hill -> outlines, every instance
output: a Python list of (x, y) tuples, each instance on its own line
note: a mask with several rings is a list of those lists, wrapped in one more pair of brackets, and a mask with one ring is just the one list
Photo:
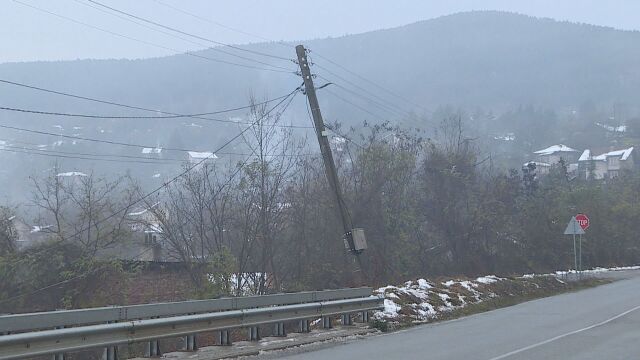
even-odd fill
[[(408, 110), (422, 114), (423, 110), (412, 105), (417, 103), (430, 110), (446, 104), (471, 111), (477, 108), (500, 113), (525, 104), (552, 110), (575, 109), (587, 102), (601, 108), (616, 103), (628, 104), (628, 113), (638, 113), (634, 103), (640, 90), (640, 33), (596, 26), (543, 19), (510, 13), (488, 11), (460, 13), (395, 28), (342, 37), (302, 41), (311, 51), (319, 84), (328, 80), (362, 93), (348, 82), (327, 71), (331, 71)], [(248, 69), (204, 60), (195, 56), (175, 55), (160, 58), (133, 60), (89, 60), (0, 64), (0, 78), (88, 96), (173, 112), (203, 112), (246, 104), (250, 92), (262, 97), (283, 95), (300, 84), (299, 77), (289, 74)], [(237, 130), (237, 126), (179, 120), (137, 121), (54, 118), (1, 112), (0, 122), (49, 131), (59, 124), (66, 133), (162, 146), (181, 146), (209, 151)], [(119, 115), (132, 114), (131, 110), (72, 99), (2, 84), (0, 88), (0, 105), (51, 111)], [(319, 94), (323, 111), (328, 119), (358, 125), (363, 119), (400, 121), (399, 114), (383, 111), (365, 100), (334, 86)], [(27, 175), (23, 154), (3, 153), (0, 157), (6, 165), (0, 176), (0, 183), (15, 183), (14, 166), (18, 166), (20, 177)], [(264, 52), (293, 59), (295, 54), (294, 48), (272, 43), (241, 46), (247, 50)], [(28, 136), (4, 129), (0, 133), (0, 140), (34, 142), (51, 147), (57, 138)], [(284, 121), (300, 124), (310, 124), (300, 96), (293, 104)], [(327, 58), (399, 94), (406, 101), (387, 93), (333, 65)], [(199, 56), (246, 63), (240, 59), (219, 53), (218, 49), (209, 49), (195, 53)], [(244, 56), (296, 70), (294, 63), (239, 52)], [(45, 169), (52, 160), (31, 156), (32, 167)], [(91, 144), (90, 149), (126, 153), (132, 150)], [(86, 165), (66, 160), (65, 167), (85, 170)], [(345, 99), (376, 114), (365, 113), (342, 100)], [(70, 142), (65, 142), (66, 151), (77, 151)], [(160, 170), (144, 170), (150, 176)], [(100, 166), (108, 172), (117, 168)], [(136, 115), (149, 114), (136, 111)]]

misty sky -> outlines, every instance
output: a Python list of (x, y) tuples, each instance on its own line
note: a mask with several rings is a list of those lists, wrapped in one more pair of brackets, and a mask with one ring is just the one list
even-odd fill
[[(397, 26), (462, 11), (477, 10), (504, 10), (542, 17), (601, 25), (630, 30), (640, 30), (640, 1), (634, 0), (441, 0), (268, 0), (231, 0), (97, 0), (103, 3), (125, 11), (225, 43), (244, 43), (261, 41), (259, 37), (277, 40), (296, 40), (341, 35)], [(0, 40), (3, 50), (0, 54), (0, 62), (89, 58), (136, 58), (169, 55), (175, 51), (144, 44), (75, 23), (71, 19), (178, 51), (192, 50), (203, 47), (156, 32), (118, 17), (84, 0), (0, 0)], [(206, 22), (180, 13), (166, 4), (196, 14), (213, 22)], [(221, 26), (232, 27), (257, 36), (251, 36), (227, 29)], [(25, 5), (34, 6), (67, 18), (45, 13)]]

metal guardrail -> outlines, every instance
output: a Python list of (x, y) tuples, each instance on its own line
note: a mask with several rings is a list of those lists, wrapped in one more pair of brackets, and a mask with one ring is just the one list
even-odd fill
[(0, 333), (45, 329), (112, 322), (201, 313), (254, 308), (261, 307), (353, 298), (369, 296), (373, 292), (370, 287), (329, 290), (242, 297), (233, 297), (205, 300), (200, 300), (121, 306), (117, 306), (21, 314), (0, 316)]
[[(59, 327), (63, 324), (100, 321), (109, 323), (27, 332), (0, 336), (0, 359), (19, 359), (41, 355), (69, 352), (99, 347), (111, 347), (119, 345), (182, 336), (209, 331), (248, 327), (304, 319), (342, 315), (379, 309), (383, 306), (383, 298), (371, 296), (371, 288), (360, 288), (315, 292), (207, 300), (207, 307), (197, 308), (197, 305), (203, 305), (202, 301), (142, 305), (138, 305), (140, 313), (132, 313), (147, 319), (131, 320), (130, 313), (126, 312), (128, 319), (112, 322), (113, 313), (106, 317), (99, 311), (128, 308), (124, 307), (102, 308), (41, 313), (42, 319), (31, 324), (31, 330), (35, 326), (41, 328), (46, 323), (48, 327), (56, 317), (63, 321), (52, 326)], [(12, 322), (7, 321), (7, 316), (0, 317), (0, 324), (12, 324), (17, 330), (22, 322), (15, 321), (22, 315), (10, 315)], [(178, 312), (184, 311), (191, 315), (175, 315), (176, 308)], [(83, 312), (94, 315), (81, 320)], [(227, 307), (219, 311), (210, 310), (215, 307)], [(65, 313), (73, 315), (66, 318), (60, 316)], [(36, 313), (24, 315), (32, 318)], [(153, 319), (146, 317), (167, 316)], [(230, 304), (223, 301), (236, 300)], [(186, 304), (194, 305), (190, 310)], [(166, 315), (148, 315), (160, 313)]]

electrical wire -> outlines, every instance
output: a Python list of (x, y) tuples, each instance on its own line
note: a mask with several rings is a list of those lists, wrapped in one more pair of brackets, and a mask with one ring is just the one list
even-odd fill
[(152, 0), (161, 5), (183, 14), (200, 20), (220, 27), (228, 30), (259, 39), (264, 41), (269, 42), (286, 47), (290, 49), (295, 47), (291, 45), (284, 43), (280, 41), (275, 41), (271, 39), (265, 37), (232, 27), (226, 25), (184, 10), (171, 5), (159, 0)]
[[(375, 94), (347, 79), (333, 72), (322, 66), (315, 64), (318, 68), (322, 69), (333, 76), (344, 81), (349, 84), (361, 91), (361, 93), (351, 90), (321, 75), (317, 75), (318, 77), (330, 82), (334, 83), (336, 86), (341, 88), (345, 91), (362, 98), (377, 105), (381, 108), (388, 112), (402, 116), (406, 117), (408, 114), (408, 112), (394, 104), (383, 98), (378, 96)], [(369, 96), (364, 95), (363, 93), (369, 94)], [(374, 100), (373, 98), (377, 99), (379, 100)]]
[[(163, 114), (168, 116), (137, 117), (140, 118), (157, 118), (161, 119), (166, 118), (192, 118), (202, 120), (238, 124), (251, 125), (251, 122), (242, 122), (231, 120), (210, 118), (202, 116), (208, 115), (212, 115), (231, 112), (250, 108), (253, 106), (266, 104), (275, 101), (280, 100), (288, 95), (284, 95), (254, 104), (227, 109), (217, 110), (218, 111), (189, 114), (183, 114), (147, 108), (139, 106), (131, 105), (73, 94), (22, 83), (4, 79), (0, 79), (0, 83), (3, 83), (58, 95), (99, 103), (125, 108)], [(275, 127), (294, 128), (311, 128), (308, 126), (304, 126), (279, 124)], [(121, 118), (137, 118), (127, 116)]]
[(321, 75), (317, 75), (317, 77), (329, 82), (329, 84), (334, 85), (343, 91), (360, 98), (366, 101), (375, 105), (380, 109), (394, 116), (406, 117), (407, 115), (406, 113), (398, 111), (361, 93), (351, 90), (344, 86)]
[(22, 150), (17, 150), (7, 149), (3, 147), (0, 151), (7, 152), (28, 154), (47, 157), (63, 158), (80, 160), (101, 161), (107, 162), (126, 163), (148, 164), (161, 165), (172, 165), (174, 164), (169, 162), (136, 160), (116, 159), (91, 158), (79, 156), (75, 156), (55, 154), (49, 154), (41, 152), (30, 151)]
[(214, 44), (231, 48), (239, 51), (243, 51), (254, 54), (263, 56), (287, 61), (291, 61), (291, 59), (279, 56), (239, 47), (214, 40), (208, 38), (183, 31), (179, 29), (156, 22), (115, 8), (104, 4), (95, 0), (86, 0), (89, 2), (121, 14), (153, 25), (159, 27), (187, 36), (188, 36), (204, 41), (210, 42)]
[(366, 113), (383, 121), (386, 121), (387, 119), (361, 106), (334, 93), (328, 89), (324, 89), (324, 92), (325, 91), (333, 96), (338, 99), (362, 111)]
[(361, 79), (362, 80), (367, 82), (382, 90), (395, 97), (402, 100), (408, 104), (421, 109), (427, 112), (431, 112), (429, 110), (422, 106), (409, 100), (402, 96), (375, 82), (374, 81), (351, 70), (342, 65), (337, 62), (330, 59), (315, 51), (308, 50), (320, 58), (330, 63), (348, 73)]
[(114, 16), (128, 22), (130, 22), (150, 30), (175, 38), (179, 39), (192, 44), (234, 57), (267, 66), (282, 70), (291, 71), (290, 69), (247, 57), (236, 54), (216, 48), (213, 48), (208, 45), (195, 41), (189, 39), (145, 24), (124, 16), (119, 15), (119, 14), (91, 4), (92, 3), (86, 3), (80, 0), (74, 0), (75, 2), (109, 15)]
[(119, 37), (144, 44), (150, 46), (166, 50), (178, 55), (182, 54), (210, 61), (241, 67), (257, 70), (285, 73), (290, 73), (295, 74), (295, 72), (276, 69), (266, 68), (250, 65), (237, 63), (220, 59), (213, 58), (187, 51), (181, 51), (162, 45), (129, 36), (96, 26), (53, 12), (33, 5), (25, 3), (19, 0), (12, 0), (19, 4), (47, 14), (75, 23), (87, 27)]
[[(152, 0), (161, 5), (169, 8), (186, 15), (215, 25), (232, 31), (256, 38), (267, 42), (271, 42), (289, 48), (295, 48), (294, 46), (280, 42), (258, 35), (240, 30), (203, 17), (168, 4), (159, 0)], [(330, 59), (313, 50), (313, 54), (354, 76), (369, 83), (395, 97), (414, 107), (423, 109), (425, 111), (429, 111), (429, 110), (420, 105), (413, 102), (366, 77), (363, 76)], [(406, 116), (407, 112), (406, 110), (392, 102), (377, 95), (363, 87), (356, 84), (330, 70), (323, 66), (318, 64), (313, 64), (315, 65), (338, 78), (339, 78), (378, 99), (388, 104), (392, 107), (397, 109)]]
[[(176, 163), (184, 163), (187, 159), (169, 158), (157, 158), (140, 156), (117, 154), (91, 153), (73, 152), (69, 152), (53, 150), (48, 150), (8, 145), (0, 145), (0, 151), (7, 148), (19, 150), (21, 151), (15, 151), (7, 150), (5, 151), (14, 152), (27, 153), (37, 155), (43, 155), (53, 157), (59, 157), (48, 153), (68, 155), (69, 156), (59, 156), (63, 158), (71, 158), (85, 160), (112, 161), (120, 161), (116, 159), (100, 159), (101, 157), (114, 158), (137, 159), (142, 160), (141, 163), (165, 163), (169, 164)], [(319, 154), (311, 153), (301, 153), (299, 154), (268, 154), (267, 157), (296, 157), (315, 156)], [(215, 155), (247, 156), (251, 154), (234, 152), (220, 152)], [(13, 141), (13, 142), (39, 146), (38, 144), (30, 143), (19, 141)], [(97, 159), (91, 158), (84, 158), (83, 156), (97, 157)], [(0, 140), (7, 142), (11, 142), (11, 140), (1, 139)], [(138, 162), (136, 161), (123, 161), (126, 162)], [(159, 147), (158, 149), (165, 150)], [(190, 150), (195, 152), (196, 150)]]

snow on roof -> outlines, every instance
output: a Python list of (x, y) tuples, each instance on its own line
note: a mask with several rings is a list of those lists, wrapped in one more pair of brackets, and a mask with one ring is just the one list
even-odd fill
[(497, 135), (492, 138), (495, 140), (510, 141), (514, 141), (515, 139), (515, 134), (513, 133), (507, 133), (505, 134)]
[(578, 161), (585, 161), (590, 160), (591, 156), (590, 150), (589, 149), (585, 149), (579, 158)]
[(576, 152), (578, 151), (574, 149), (562, 144), (556, 144), (558, 145), (553, 145), (545, 149), (539, 150), (534, 152), (535, 154), (542, 155), (549, 155), (553, 154), (557, 152)]
[(158, 224), (148, 224), (147, 226), (146, 224), (146, 229), (143, 231), (146, 233), (163, 233), (162, 227)]
[(627, 160), (631, 154), (634, 148), (630, 146), (630, 148), (612, 151), (595, 156), (591, 156), (590, 150), (585, 150), (580, 157), (578, 161), (584, 161), (593, 160), (602, 161), (606, 161), (608, 157), (620, 157), (620, 160)]
[(522, 164), (524, 165), (522, 166), (528, 166), (530, 164), (534, 164), (538, 167), (548, 167), (552, 166), (548, 163), (532, 161)]
[(197, 159), (203, 159), (208, 158), (217, 159), (218, 157), (212, 152), (201, 152), (189, 151), (188, 153), (190, 158)]
[(139, 216), (144, 214), (150, 210), (160, 204), (157, 201), (156, 203), (152, 205), (148, 208), (145, 208), (141, 210), (133, 212), (126, 214), (129, 216)]
[(52, 226), (54, 225), (50, 225), (42, 226), (34, 225), (31, 230), (30, 233), (36, 233), (41, 232), (41, 231), (46, 229), (54, 227)]
[(151, 153), (155, 154), (159, 154), (162, 152), (162, 148), (145, 148), (147, 147), (143, 148), (141, 152), (144, 154), (151, 154)]
[(597, 122), (596, 125), (608, 131), (613, 132), (626, 132), (627, 128), (627, 126), (626, 125), (614, 126), (602, 123)]
[(60, 177), (66, 177), (81, 176), (86, 177), (87, 175), (87, 174), (80, 172), (67, 172), (63, 173), (60, 173), (55, 176)]

